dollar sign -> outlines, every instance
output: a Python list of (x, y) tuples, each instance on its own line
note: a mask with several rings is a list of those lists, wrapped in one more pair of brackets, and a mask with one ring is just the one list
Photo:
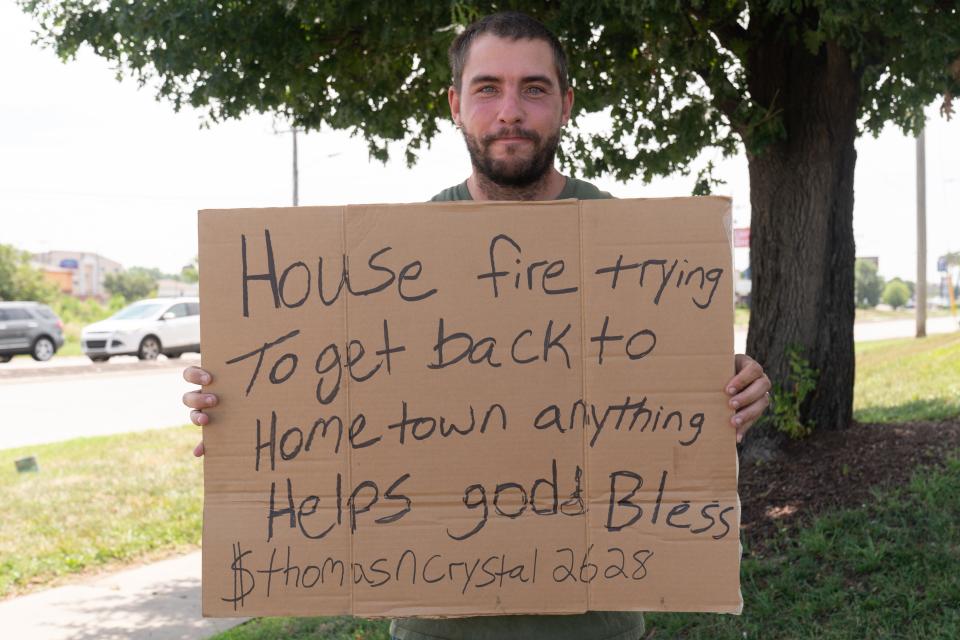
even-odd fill
[[(220, 598), (225, 602), (232, 603), (235, 612), (238, 608), (238, 602), (240, 607), (243, 607), (245, 598), (254, 590), (255, 583), (253, 573), (249, 570), (243, 567), (243, 558), (253, 552), (250, 550), (242, 551), (239, 541), (232, 546), (233, 554), (233, 559), (230, 568), (233, 573), (233, 598)], [(248, 589), (245, 583), (245, 579), (249, 581)]]

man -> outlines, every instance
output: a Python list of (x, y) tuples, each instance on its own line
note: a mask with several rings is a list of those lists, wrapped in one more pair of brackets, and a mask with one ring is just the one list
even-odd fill
[[(554, 166), (554, 157), (563, 126), (568, 122), (575, 97), (569, 86), (565, 53), (555, 35), (537, 21), (520, 13), (507, 12), (489, 16), (467, 27), (452, 44), (449, 53), (453, 84), (447, 94), (454, 122), (463, 135), (474, 167), (469, 179), (434, 196), (433, 200), (511, 200), (596, 199), (612, 197), (591, 184), (561, 175)], [(508, 640), (557, 639), (635, 640), (643, 635), (643, 615), (636, 612), (590, 612), (578, 615), (553, 615), (491, 616), (451, 619), (406, 619), (393, 621), (391, 633), (400, 640)], [(725, 387), (735, 413), (731, 422), (739, 440), (766, 408), (770, 383), (759, 364), (743, 354), (736, 357), (737, 374)], [(196, 391), (185, 394), (183, 403), (192, 408), (191, 420), (202, 427), (210, 423), (202, 409), (216, 405), (216, 397)], [(192, 366), (183, 373), (188, 382), (208, 385), (212, 378), (203, 370)], [(203, 455), (203, 443), (198, 444), (194, 455)]]

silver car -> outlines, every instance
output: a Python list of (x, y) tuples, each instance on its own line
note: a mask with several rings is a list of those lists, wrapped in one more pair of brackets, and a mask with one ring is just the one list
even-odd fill
[(48, 361), (64, 343), (63, 324), (59, 317), (47, 306), (36, 302), (22, 301), (0, 302), (0, 363), (9, 362), (14, 355), (29, 354), (37, 361)]

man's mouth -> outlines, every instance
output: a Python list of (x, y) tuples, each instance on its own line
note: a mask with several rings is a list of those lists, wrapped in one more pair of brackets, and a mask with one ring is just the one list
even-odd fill
[(535, 133), (516, 129), (505, 129), (488, 137), (485, 142), (488, 146), (496, 142), (500, 142), (506, 144), (513, 144), (525, 142), (533, 144), (536, 144), (538, 139)]

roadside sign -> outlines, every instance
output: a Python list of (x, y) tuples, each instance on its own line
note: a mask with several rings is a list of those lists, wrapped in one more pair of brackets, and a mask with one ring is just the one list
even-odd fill
[(750, 228), (734, 228), (734, 248), (740, 248), (749, 247), (750, 243)]

